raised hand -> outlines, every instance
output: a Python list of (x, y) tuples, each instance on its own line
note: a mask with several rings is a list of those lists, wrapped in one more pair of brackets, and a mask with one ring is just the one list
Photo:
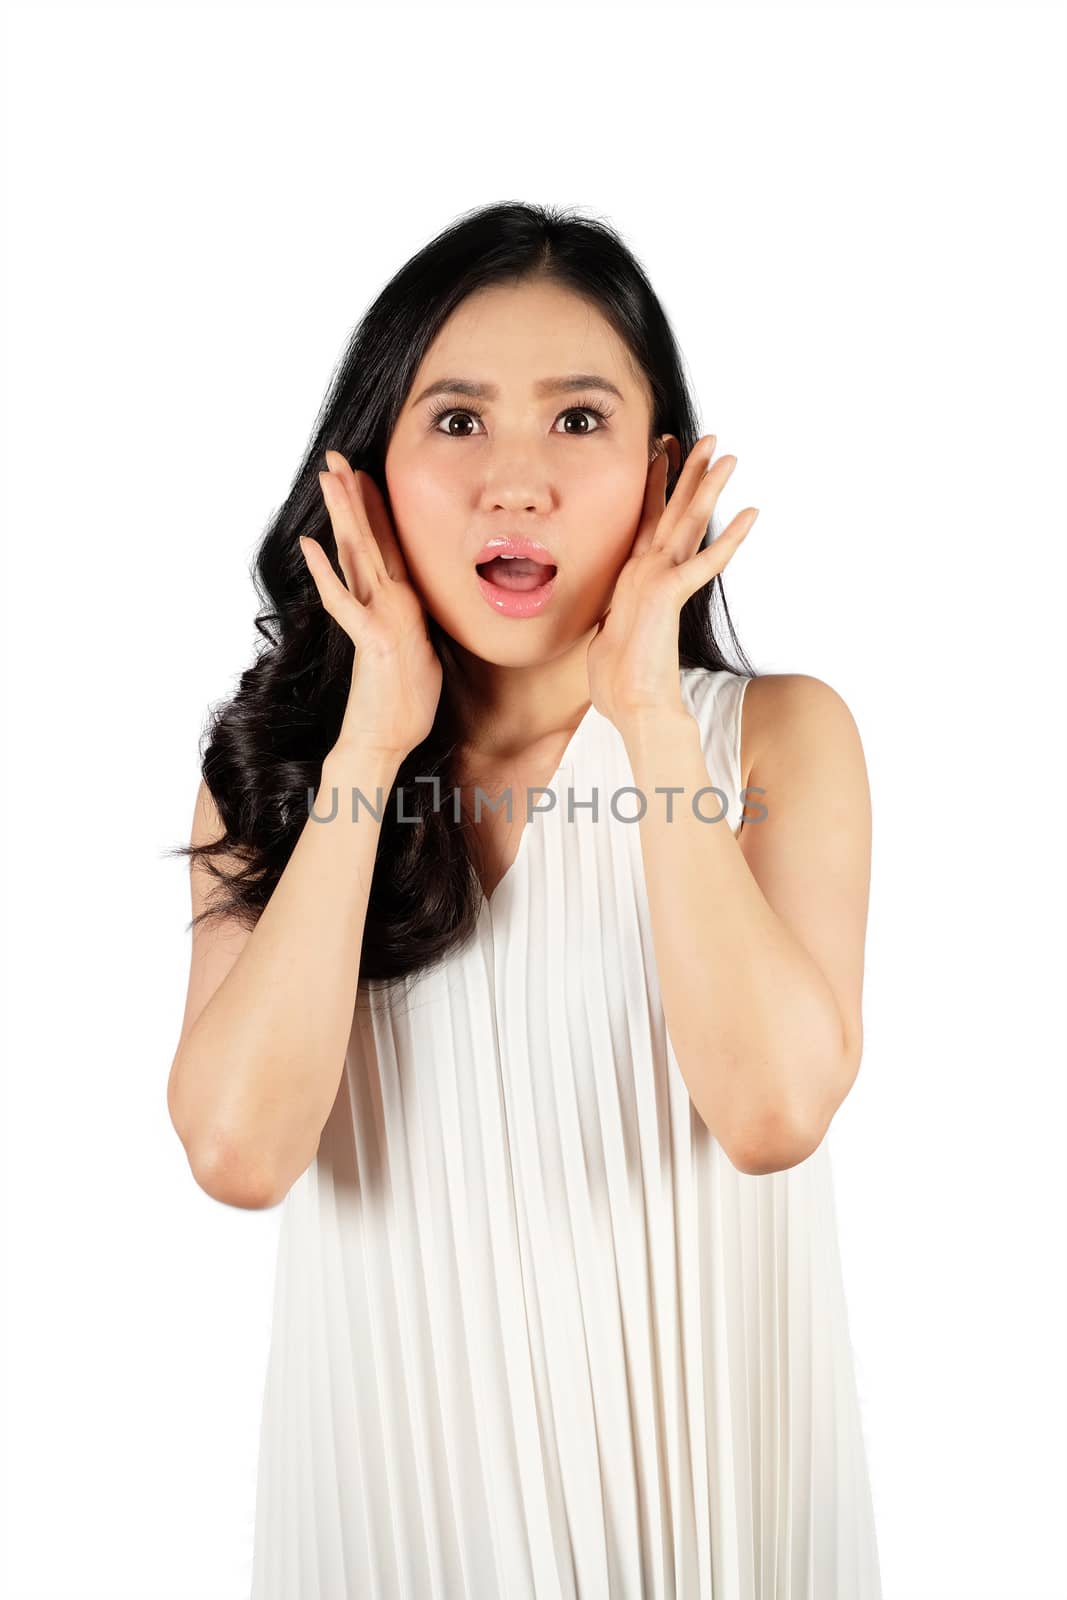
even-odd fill
[(355, 657), (347, 706), (336, 744), (381, 750), (401, 760), (427, 736), (433, 724), (443, 681), (442, 665), (428, 633), (425, 610), (412, 585), (384, 498), (369, 473), (353, 470), (343, 455), (333, 449), (325, 453), (330, 470), (319, 474), (345, 582), (341, 583), (320, 543), (302, 536), (300, 546), (324, 607), (355, 643)]
[(610, 604), (588, 649), (587, 664), (591, 697), (598, 710), (622, 730), (629, 718), (660, 710), (677, 710), (680, 704), (678, 634), (680, 610), (687, 599), (725, 567), (759, 515), (754, 507), (741, 511), (709, 548), (696, 553), (720, 494), (736, 463), (736, 456), (724, 456), (709, 467), (717, 443), (714, 435), (696, 441), (668, 501), (665, 492), (669, 461), (664, 449), (649, 466), (642, 516), (630, 555), (618, 576)]

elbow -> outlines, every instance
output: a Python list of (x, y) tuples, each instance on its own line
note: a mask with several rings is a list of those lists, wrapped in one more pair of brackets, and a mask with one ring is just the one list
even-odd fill
[[(753, 1176), (788, 1170), (808, 1159), (819, 1148), (839, 1107), (857, 1077), (862, 1051), (862, 1036), (857, 1034), (844, 1040), (839, 1060), (831, 1072), (822, 1072), (823, 1092), (819, 1105), (803, 1108), (777, 1103), (771, 1111), (749, 1116), (738, 1123), (739, 1130), (724, 1146), (729, 1159), (738, 1171)], [(795, 1060), (784, 1078), (812, 1082), (818, 1081), (818, 1073), (798, 1070)]]
[(723, 1146), (728, 1159), (738, 1172), (751, 1176), (763, 1176), (787, 1170), (798, 1165), (810, 1157), (822, 1142), (823, 1132), (815, 1133), (779, 1111), (758, 1119), (754, 1119)]
[(241, 1209), (258, 1210), (273, 1208), (284, 1198), (286, 1190), (244, 1156), (232, 1143), (221, 1139), (215, 1141), (206, 1149), (187, 1152), (191, 1171), (199, 1187), (219, 1203)]
[(263, 1164), (249, 1159), (243, 1152), (237, 1140), (198, 1129), (179, 1092), (181, 1083), (177, 1069), (178, 1055), (172, 1064), (167, 1090), (167, 1103), (171, 1122), (183, 1147), (190, 1170), (198, 1186), (210, 1197), (222, 1204), (250, 1210), (268, 1209), (280, 1203), (290, 1185), (281, 1186), (263, 1170)]

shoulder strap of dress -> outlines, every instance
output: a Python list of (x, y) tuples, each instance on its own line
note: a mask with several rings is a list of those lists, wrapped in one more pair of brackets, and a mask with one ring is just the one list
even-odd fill
[(702, 747), (709, 771), (709, 784), (721, 793), (703, 795), (698, 805), (699, 813), (709, 818), (716, 817), (724, 806), (731, 830), (736, 834), (740, 830), (744, 801), (741, 792), (741, 741), (743, 700), (750, 678), (726, 669), (714, 670), (698, 667), (684, 670), (682, 676), (683, 701), (690, 706), (700, 729)]

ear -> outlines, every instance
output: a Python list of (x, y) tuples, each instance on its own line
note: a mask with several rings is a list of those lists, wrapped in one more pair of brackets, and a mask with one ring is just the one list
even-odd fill
[(681, 447), (677, 437), (671, 434), (664, 434), (657, 437), (650, 452), (650, 465), (657, 455), (666, 453), (669, 461), (669, 476), (676, 475), (679, 470), (681, 457)]

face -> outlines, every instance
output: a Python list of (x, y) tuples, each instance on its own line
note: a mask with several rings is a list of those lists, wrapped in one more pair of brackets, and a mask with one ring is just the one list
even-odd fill
[[(651, 395), (626, 346), (595, 306), (562, 286), (542, 281), (512, 286), (495, 285), (468, 296), (442, 327), (417, 370), (385, 455), (385, 478), (395, 526), (411, 579), (425, 607), (464, 651), (505, 666), (553, 658), (597, 627), (637, 533), (650, 461)], [(487, 540), (503, 534), (526, 535), (548, 548), (558, 569), (548, 604), (533, 616), (503, 616), (484, 599), (475, 564)], [(476, 396), (451, 389), (424, 398), (424, 389), (443, 380), (480, 384), (488, 393)], [(541, 393), (543, 380), (593, 375), (612, 389), (590, 382)]]

